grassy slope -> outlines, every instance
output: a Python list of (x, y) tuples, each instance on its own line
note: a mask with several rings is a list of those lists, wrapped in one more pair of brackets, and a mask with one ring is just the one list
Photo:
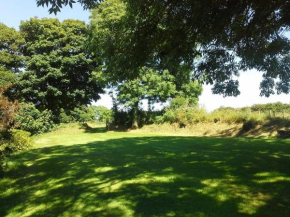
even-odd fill
[(55, 132), (46, 134), (37, 138), (33, 149), (15, 155), (8, 164), (8, 169), (4, 178), (0, 179), (0, 216), (22, 217), (28, 216), (198, 216), (224, 217), (240, 216), (290, 216), (290, 140), (225, 138), (182, 137), (139, 133), (103, 132), (95, 131), (87, 132), (74, 128), (72, 129), (61, 129)]

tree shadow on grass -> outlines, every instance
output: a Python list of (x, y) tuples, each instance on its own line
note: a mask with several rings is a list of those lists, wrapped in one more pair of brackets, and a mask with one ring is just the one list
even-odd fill
[(84, 132), (87, 133), (103, 133), (107, 132), (106, 126), (101, 126), (93, 127), (91, 126), (87, 123), (83, 123), (80, 128), (80, 129), (84, 129)]
[(290, 193), (290, 140), (233, 139), (186, 137), (159, 137), (142, 137), (114, 139), (70, 146), (56, 146), (39, 148), (20, 153), (14, 157), (15, 163), (0, 182), (0, 216), (131, 216), (209, 216), (213, 217), (228, 216), (290, 216), (290, 202), (288, 197)]
[(85, 128), (85, 133), (106, 133), (107, 131), (106, 127), (92, 127), (88, 128)]

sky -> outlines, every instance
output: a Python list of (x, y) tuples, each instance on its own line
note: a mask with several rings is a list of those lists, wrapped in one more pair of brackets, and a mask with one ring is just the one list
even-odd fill
[[(259, 96), (260, 92), (259, 85), (262, 79), (262, 72), (258, 72), (254, 70), (243, 72), (241, 72), (239, 77), (240, 89), (241, 94), (237, 97), (224, 97), (220, 95), (213, 95), (211, 92), (211, 85), (203, 85), (203, 92), (199, 99), (199, 104), (209, 112), (222, 106), (238, 108), (239, 107), (250, 106), (254, 104), (261, 104), (273, 102), (280, 102), (290, 104), (290, 95), (283, 94), (270, 96), (269, 98)], [(0, 22), (10, 27), (18, 29), (19, 25), (22, 20), (28, 20), (32, 17), (45, 18), (43, 17), (57, 18), (61, 21), (65, 19), (78, 19), (89, 23), (90, 11), (84, 11), (79, 4), (75, 4), (72, 9), (68, 7), (63, 8), (61, 12), (56, 15), (50, 15), (47, 8), (37, 7), (35, 0), (0, 0)], [(96, 105), (102, 105), (110, 108), (112, 104), (111, 98), (106, 94), (101, 96), (101, 100), (92, 103)], [(160, 108), (161, 106), (157, 104), (156, 108)]]

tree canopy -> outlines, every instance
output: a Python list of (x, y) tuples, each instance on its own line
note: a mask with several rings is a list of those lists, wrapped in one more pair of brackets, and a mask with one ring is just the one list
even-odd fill
[(19, 98), (23, 98), (27, 102), (33, 103), (37, 108), (42, 110), (47, 109), (53, 111), (56, 115), (62, 107), (65, 110), (73, 110), (75, 107), (90, 104), (91, 100), (96, 100), (100, 98), (98, 94), (102, 92), (102, 88), (94, 78), (93, 71), (96, 66), (92, 56), (85, 51), (87, 28), (86, 23), (75, 20), (66, 20), (61, 22), (56, 19), (41, 19), (33, 18), (28, 21), (22, 22), (20, 26), (20, 31), (25, 40), (22, 51), (25, 58), (25, 73), (21, 74), (13, 86), (14, 92)]
[(15, 29), (7, 27), (7, 26), (1, 23), (0, 24), (0, 71), (9, 71), (15, 73), (17, 73), (23, 65), (23, 57), (21, 54), (21, 46), (22, 46), (24, 42), (23, 38), (20, 33), (15, 30)]
[[(238, 95), (238, 81), (235, 77), (239, 75), (240, 70), (256, 69), (263, 72), (264, 79), (261, 83), (261, 95), (269, 96), (274, 93), (274, 88), (278, 93), (290, 93), (289, 57), (290, 43), (285, 34), (289, 29), (290, 21), (290, 4), (289, 0), (257, 1), (246, 0), (242, 1), (230, 0), (226, 1), (196, 0), (183, 0), (179, 1), (169, 0), (124, 0), (126, 7), (126, 13), (121, 22), (124, 27), (121, 32), (128, 36), (128, 40), (120, 45), (118, 50), (126, 54), (122, 61), (116, 61), (117, 74), (124, 76), (124, 70), (128, 71), (127, 76), (137, 76), (140, 68), (145, 66), (154, 68), (168, 69), (172, 71), (182, 65), (186, 65), (192, 69), (194, 79), (200, 80), (205, 83), (214, 84), (213, 92), (222, 94), (225, 96)], [(75, 1), (37, 0), (43, 4), (50, 3), (50, 10), (55, 5), (63, 6)], [(92, 0), (82, 1), (78, 1), (87, 8), (91, 8), (94, 3), (102, 1)], [(102, 7), (97, 4), (97, 8)]]

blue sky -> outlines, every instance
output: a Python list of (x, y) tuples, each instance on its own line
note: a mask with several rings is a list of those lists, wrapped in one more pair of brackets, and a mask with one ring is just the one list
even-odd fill
[(88, 23), (89, 21), (90, 11), (84, 11), (79, 4), (75, 4), (72, 9), (68, 7), (63, 8), (62, 12), (57, 14), (56, 16), (53, 14), (49, 14), (47, 8), (37, 7), (35, 0), (0, 0), (0, 6), (1, 4), (0, 13), (0, 22), (1, 22), (10, 27), (14, 27), (14, 28), (18, 29), (19, 25), (22, 20), (28, 20), (32, 17), (45, 18), (43, 17), (54, 18), (58, 18), (59, 20), (70, 19), (77, 19), (85, 21)]
[[(262, 78), (262, 73), (254, 70), (242, 72), (239, 78), (241, 95), (237, 97), (230, 97), (224, 98), (219, 95), (213, 95), (211, 92), (211, 86), (203, 86), (204, 91), (200, 98), (199, 102), (201, 106), (206, 108), (209, 112), (221, 106), (241, 107), (246, 106), (250, 106), (254, 104), (276, 102), (290, 103), (290, 95), (280, 94), (282, 95), (275, 95), (268, 98), (262, 97), (259, 96), (259, 84)], [(62, 12), (56, 15), (50, 15), (47, 8), (37, 7), (35, 0), (0, 0), (1, 9), (0, 10), (0, 21), (6, 25), (18, 29), (21, 20), (28, 20), (32, 17), (36, 16), (39, 18), (47, 17), (58, 18), (59, 20), (70, 19), (77, 19), (82, 20), (88, 23), (89, 21), (90, 11), (84, 11), (80, 5), (75, 4), (72, 10), (68, 6), (62, 10)], [(110, 97), (107, 95), (103, 95), (101, 100), (95, 103), (97, 105), (103, 105), (111, 108), (112, 104)]]

